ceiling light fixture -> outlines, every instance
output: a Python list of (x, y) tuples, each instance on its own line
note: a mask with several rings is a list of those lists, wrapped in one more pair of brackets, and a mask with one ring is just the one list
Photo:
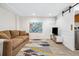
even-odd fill
[(47, 14), (50, 16), (52, 16), (52, 13)]
[(36, 16), (36, 13), (32, 13), (32, 16)]

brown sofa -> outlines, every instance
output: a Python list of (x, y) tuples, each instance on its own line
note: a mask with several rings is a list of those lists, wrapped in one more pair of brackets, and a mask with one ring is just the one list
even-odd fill
[(18, 52), (25, 44), (29, 42), (29, 34), (24, 31), (14, 30), (7, 30), (3, 31), (0, 31), (0, 39), (5, 39), (4, 43), (3, 44), (3, 56), (15, 56)]

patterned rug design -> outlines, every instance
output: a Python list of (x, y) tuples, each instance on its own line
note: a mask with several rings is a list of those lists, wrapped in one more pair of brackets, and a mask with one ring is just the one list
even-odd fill
[(30, 41), (31, 43), (25, 45), (20, 51), (17, 55), (18, 56), (50, 56), (51, 54), (51, 49), (50, 51), (49, 46), (50, 46), (47, 41), (44, 41), (35, 39), (35, 40)]
[(24, 50), (24, 55), (27, 56), (50, 56), (51, 55), (50, 51), (51, 50), (47, 48), (49, 47), (31, 47), (31, 48)]

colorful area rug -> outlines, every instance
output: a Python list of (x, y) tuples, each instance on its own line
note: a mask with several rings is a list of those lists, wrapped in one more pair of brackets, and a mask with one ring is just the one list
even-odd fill
[(18, 56), (48, 56), (52, 55), (51, 51), (49, 47), (50, 47), (50, 44), (46, 41), (48, 40), (44, 41), (46, 40), (35, 39), (35, 40), (30, 41), (30, 43), (26, 44), (19, 52), (17, 55)]
[(27, 48), (27, 49), (23, 51), (25, 56), (50, 56), (51, 54), (51, 52), (49, 48), (47, 47), (30, 47), (32, 48)]

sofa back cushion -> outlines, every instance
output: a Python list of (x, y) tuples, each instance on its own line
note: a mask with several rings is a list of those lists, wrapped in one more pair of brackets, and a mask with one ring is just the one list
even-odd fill
[(9, 30), (6, 30), (1, 32), (5, 33), (9, 38), (11, 38), (11, 35)]
[(19, 31), (17, 30), (12, 30), (10, 31), (11, 35), (11, 38), (15, 38), (15, 37), (19, 36)]
[(0, 32), (0, 39), (10, 39), (10, 37), (6, 34), (2, 32)]
[(19, 35), (22, 36), (27, 35), (26, 31), (19, 31)]

